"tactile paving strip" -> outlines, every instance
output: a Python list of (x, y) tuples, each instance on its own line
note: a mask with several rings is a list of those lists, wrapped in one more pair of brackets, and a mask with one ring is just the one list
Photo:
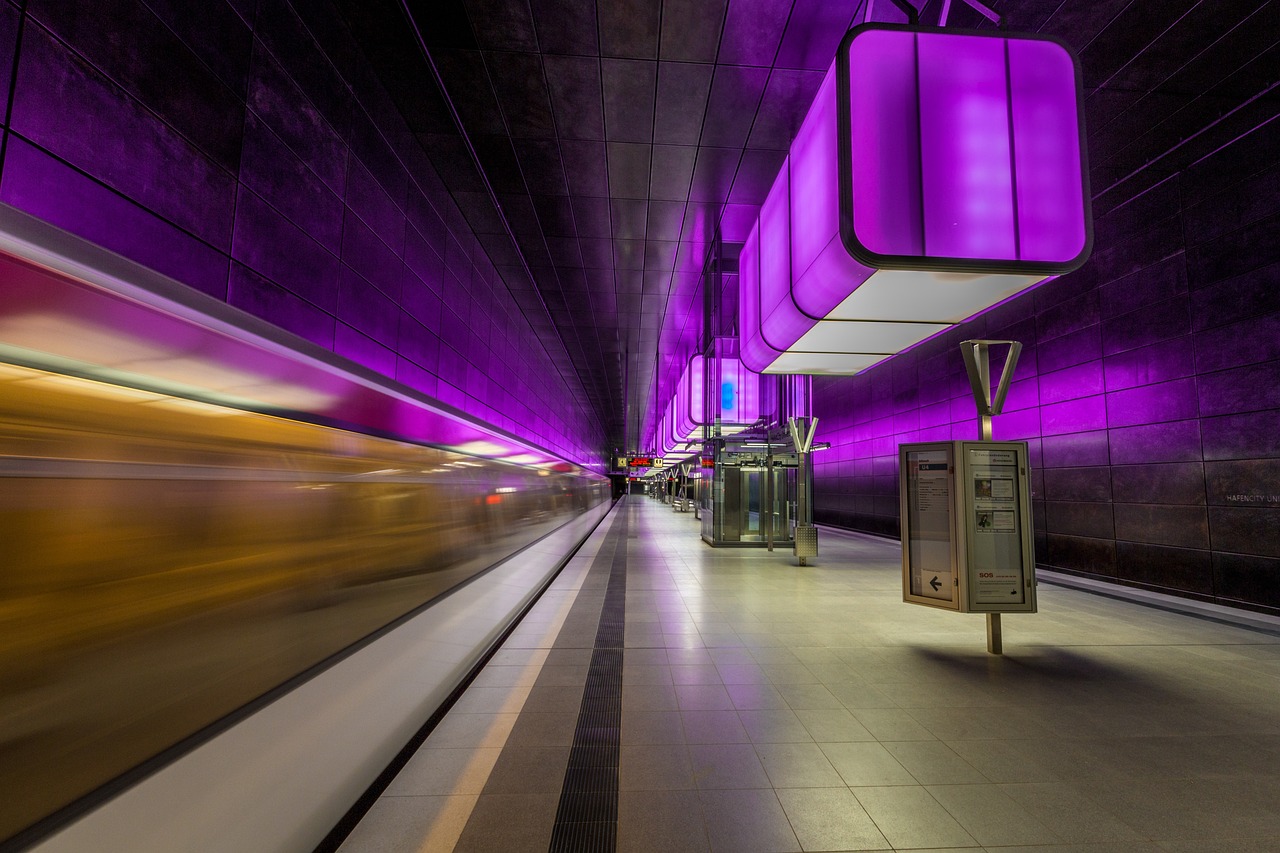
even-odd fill
[(612, 541), (612, 562), (595, 642), (549, 849), (553, 853), (612, 853), (616, 848), (623, 656), (627, 553), (627, 517), (624, 513)]

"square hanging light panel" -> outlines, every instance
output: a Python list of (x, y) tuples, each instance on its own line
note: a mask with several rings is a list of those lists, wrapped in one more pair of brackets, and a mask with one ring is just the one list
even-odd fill
[(742, 249), (740, 261), (740, 327), (742, 360), (750, 370), (769, 373), (856, 373), (1050, 278), (1078, 268), (1088, 256), (1092, 242), (1079, 69), (1063, 43), (1044, 37), (871, 24), (847, 33)]

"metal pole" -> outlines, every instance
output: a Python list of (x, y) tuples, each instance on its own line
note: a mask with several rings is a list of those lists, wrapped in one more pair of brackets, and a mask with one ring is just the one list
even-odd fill
[[(962, 352), (977, 406), (979, 441), (993, 441), (992, 417), (1001, 412), (1022, 344), (1012, 341), (969, 340), (961, 343)], [(991, 392), (989, 346), (993, 343), (1008, 343), (1010, 347), (994, 399)], [(986, 613), (988, 653), (998, 655), (1002, 654), (1002, 631), (1000, 613)]]
[(767, 507), (767, 515), (763, 516), (767, 546), (767, 550), (771, 552), (774, 550), (774, 511), (773, 478), (774, 464), (771, 445), (767, 450), (766, 481), (764, 492), (764, 505), (762, 511)]

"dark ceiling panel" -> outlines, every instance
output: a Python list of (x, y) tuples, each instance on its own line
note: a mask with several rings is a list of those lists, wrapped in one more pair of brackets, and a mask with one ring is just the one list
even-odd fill
[(568, 196), (533, 196), (532, 202), (544, 233), (549, 236), (577, 237), (578, 233), (572, 205)]
[(611, 206), (611, 215), (613, 238), (618, 239), (645, 239), (646, 231), (648, 212), (648, 202), (643, 199), (633, 199), (619, 198), (613, 200)]
[(742, 151), (737, 148), (721, 148), (701, 147), (698, 154), (689, 199), (695, 201), (722, 202), (728, 195)]
[(544, 53), (590, 55), (597, 55), (599, 50), (597, 33), (596, 0), (530, 0), (540, 47)]
[(599, 59), (592, 57), (548, 55), (543, 58), (558, 135), (563, 139), (604, 139), (604, 124)]
[(484, 54), (490, 77), (512, 137), (555, 138), (555, 129), (543, 74), (541, 58), (535, 54), (500, 52), (489, 52)]
[(536, 34), (528, 0), (467, 0), (469, 20), (479, 46), (486, 50), (499, 50), (536, 52), (538, 47)]
[(745, 151), (736, 173), (728, 201), (735, 204), (761, 205), (780, 170), (786, 156), (786, 151), (767, 149), (751, 149)]
[(774, 69), (766, 85), (759, 109), (747, 143), (750, 148), (787, 149), (795, 136), (815, 96), (824, 76), (824, 72), (784, 69)]
[(614, 59), (602, 59), (600, 64), (603, 83), (606, 139), (612, 142), (650, 142), (653, 137), (655, 86), (657, 62)]
[(697, 144), (701, 134), (715, 66), (689, 63), (661, 62), (658, 71), (657, 109), (653, 132), (653, 142), (661, 144)]
[(670, 240), (678, 240), (681, 230), (684, 215), (685, 201), (673, 201), (651, 200), (648, 205), (648, 214), (646, 233), (647, 239)]
[(656, 59), (661, 5), (661, 0), (606, 0), (597, 3), (600, 37), (600, 52), (602, 56), (644, 59)]
[(470, 135), (483, 135), (506, 134), (507, 129), (483, 65), (482, 55), (478, 51), (440, 50), (433, 54), (442, 77), (459, 80), (458, 89), (449, 93)]
[[(609, 199), (602, 197), (593, 197), (574, 195), (571, 200), (577, 232), (580, 237), (589, 237), (610, 238), (612, 234)], [(571, 165), (570, 171), (571, 175), (577, 165)], [(572, 158), (568, 158), (570, 163), (574, 164)]]
[(768, 69), (748, 67), (720, 66), (715, 71), (707, 110), (709, 114), (716, 116), (716, 120), (705, 124), (700, 142), (701, 146), (734, 147), (744, 147), (753, 123), (769, 73)]
[(530, 193), (543, 195), (567, 195), (568, 189), (561, 157), (560, 146), (553, 140), (531, 139), (515, 139), (513, 143), (517, 156), (523, 165), (522, 171)]
[(698, 62), (715, 62), (727, 4), (726, 0), (667, 0), (663, 3), (660, 52), (662, 60)]
[(791, 8), (790, 0), (730, 0), (717, 61), (722, 64), (745, 65), (768, 67), (772, 66)]
[(654, 145), (652, 149), (652, 163), (653, 167), (651, 183), (647, 194), (649, 198), (660, 200), (685, 201), (689, 196), (689, 192), (698, 148), (691, 146)]
[(574, 140), (565, 140), (560, 141), (562, 157), (571, 166), (568, 171), (569, 191), (572, 196), (584, 196), (607, 197), (609, 193), (606, 146), (604, 142)]
[(609, 183), (610, 195), (615, 198), (647, 199), (649, 190), (651, 146), (633, 143), (607, 143)]
[(855, 14), (869, 0), (796, 0), (776, 58), (776, 67), (824, 71), (831, 65), (840, 41), (850, 26)]

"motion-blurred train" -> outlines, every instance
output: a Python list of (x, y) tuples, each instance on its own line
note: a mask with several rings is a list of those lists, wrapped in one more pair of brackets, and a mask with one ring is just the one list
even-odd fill
[(0, 362), (0, 792), (0, 842), (399, 619), (451, 590), (607, 498), (607, 481), (568, 464), (521, 465), (43, 369)]

